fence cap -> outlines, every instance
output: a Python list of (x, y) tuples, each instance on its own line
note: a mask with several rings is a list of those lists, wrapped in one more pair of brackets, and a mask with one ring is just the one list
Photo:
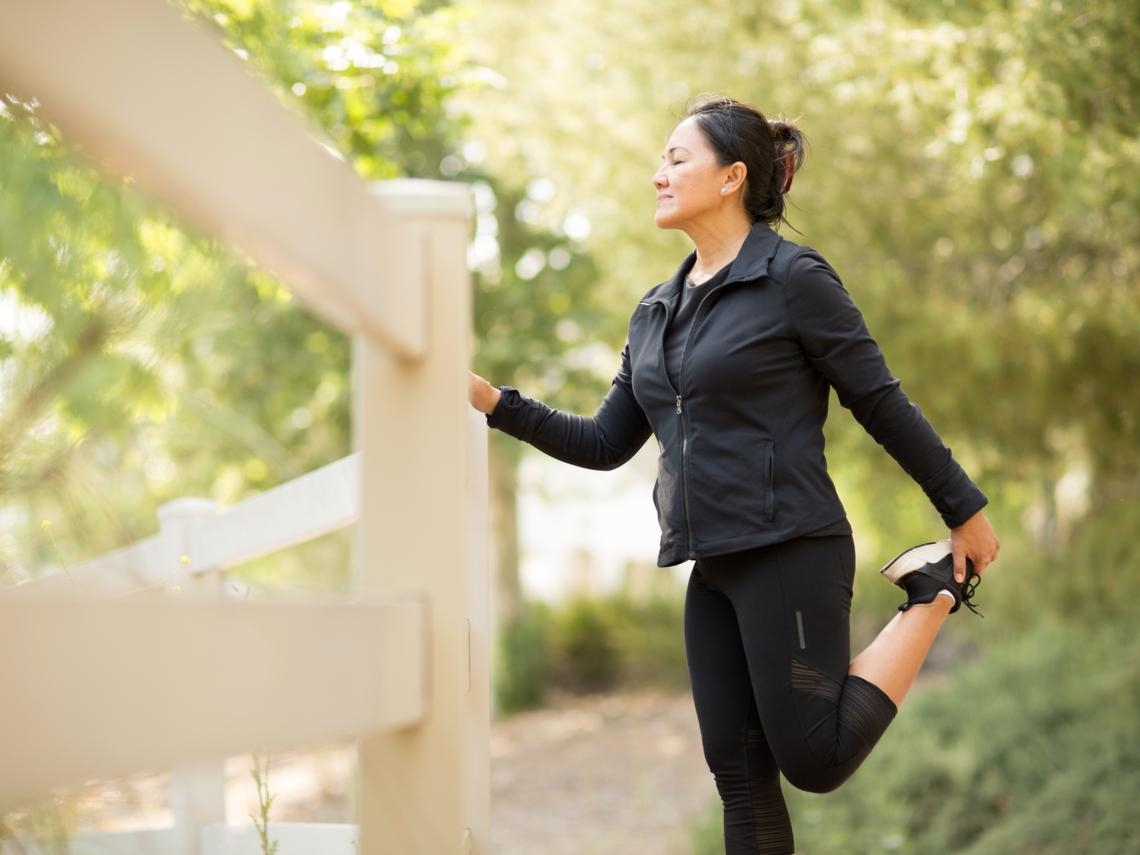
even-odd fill
[(471, 219), (474, 208), (471, 187), (465, 183), (418, 179), (393, 179), (369, 184), (369, 192), (383, 202), (384, 207), (394, 213), (462, 219)]

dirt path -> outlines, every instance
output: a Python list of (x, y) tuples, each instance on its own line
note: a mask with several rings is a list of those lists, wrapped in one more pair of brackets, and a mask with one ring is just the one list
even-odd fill
[(494, 724), (492, 738), (492, 853), (498, 855), (686, 855), (690, 850), (690, 828), (695, 817), (705, 813), (716, 793), (702, 756), (690, 696), (640, 693), (565, 700), (547, 709), (521, 714)]

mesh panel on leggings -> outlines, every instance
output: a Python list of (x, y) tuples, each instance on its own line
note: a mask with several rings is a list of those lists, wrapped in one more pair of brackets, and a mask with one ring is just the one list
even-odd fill
[[(749, 805), (757, 855), (790, 855), (795, 852), (794, 838), (778, 775), (766, 775), (749, 774)], [(751, 769), (763, 768), (757, 756), (768, 751), (763, 731), (749, 727), (746, 733), (747, 750)]]
[[(866, 755), (878, 740), (897, 712), (895, 705), (878, 687), (857, 676), (849, 676), (845, 683), (842, 699), (839, 708), (839, 725), (840, 752), (849, 756)], [(855, 740), (860, 744), (851, 744), (851, 738)]]
[(798, 659), (793, 659), (791, 665), (791, 681), (793, 689), (835, 703), (839, 700), (842, 690), (841, 685)]

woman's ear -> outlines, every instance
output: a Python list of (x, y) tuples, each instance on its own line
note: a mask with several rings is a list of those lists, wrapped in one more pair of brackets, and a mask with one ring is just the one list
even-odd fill
[(725, 184), (732, 192), (742, 188), (747, 177), (747, 167), (743, 162), (737, 161), (730, 166), (726, 175)]

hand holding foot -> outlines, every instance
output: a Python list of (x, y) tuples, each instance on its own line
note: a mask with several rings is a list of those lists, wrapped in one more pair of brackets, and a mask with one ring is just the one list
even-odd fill
[(1000, 543), (992, 527), (983, 512), (979, 511), (961, 525), (952, 529), (950, 538), (955, 580), (960, 583), (966, 581), (967, 559), (972, 562), (974, 574), (980, 577), (987, 566), (996, 559), (1000, 547)]

